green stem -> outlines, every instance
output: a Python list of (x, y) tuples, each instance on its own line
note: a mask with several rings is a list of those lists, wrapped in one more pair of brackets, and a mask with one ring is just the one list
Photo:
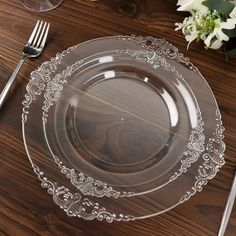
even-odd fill
[(229, 62), (227, 52), (224, 44), (223, 47), (226, 63), (227, 62), (228, 63)]

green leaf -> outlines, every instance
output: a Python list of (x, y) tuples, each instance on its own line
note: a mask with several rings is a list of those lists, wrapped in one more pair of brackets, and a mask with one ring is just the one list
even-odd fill
[(235, 28), (231, 30), (223, 29), (223, 31), (228, 37), (232, 38), (236, 37), (236, 28)]
[(228, 1), (220, 0), (207, 0), (202, 3), (202, 4), (208, 7), (210, 11), (211, 10), (217, 10), (218, 12), (222, 12), (224, 14), (228, 16), (235, 6), (234, 4)]
[(232, 56), (236, 55), (236, 48), (235, 48), (233, 49), (232, 49), (226, 52), (230, 55), (234, 55)]

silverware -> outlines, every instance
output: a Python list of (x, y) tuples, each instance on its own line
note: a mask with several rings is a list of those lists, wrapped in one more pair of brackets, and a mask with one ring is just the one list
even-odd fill
[(23, 54), (21, 59), (15, 69), (4, 88), (0, 95), (0, 110), (2, 106), (10, 89), (11, 88), (20, 69), (25, 60), (25, 59), (39, 56), (42, 52), (45, 45), (50, 25), (50, 23), (45, 22), (41, 21), (37, 21), (37, 22), (30, 37), (23, 50)]
[(220, 227), (218, 234), (218, 236), (223, 236), (225, 232), (227, 226), (231, 213), (234, 203), (236, 195), (236, 170), (235, 170), (232, 184), (230, 192), (228, 196), (226, 204), (223, 215)]

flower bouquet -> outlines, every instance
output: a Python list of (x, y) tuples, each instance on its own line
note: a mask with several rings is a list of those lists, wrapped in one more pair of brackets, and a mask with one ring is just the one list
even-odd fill
[[(194, 40), (200, 40), (204, 41), (205, 48), (218, 49), (227, 41), (233, 38), (236, 38), (236, 0), (178, 0), (177, 6), (179, 6), (178, 11), (187, 11), (191, 13), (191, 16), (185, 18), (182, 23), (176, 23), (176, 30), (182, 30), (182, 34), (183, 33), (188, 44), (187, 49)], [(236, 45), (228, 51), (229, 54), (236, 55)]]

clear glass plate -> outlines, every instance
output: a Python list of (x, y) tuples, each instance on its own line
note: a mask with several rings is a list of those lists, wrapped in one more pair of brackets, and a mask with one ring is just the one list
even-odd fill
[[(106, 207), (106, 214), (114, 220), (127, 220), (148, 217), (161, 213), (184, 201), (201, 189), (208, 180), (214, 177), (220, 166), (224, 164), (223, 154), (224, 147), (220, 114), (212, 92), (196, 67), (173, 46), (161, 39), (128, 37), (108, 37), (87, 42), (69, 49), (48, 62), (44, 63), (38, 70), (32, 73), (32, 78), (28, 85), (23, 115), (23, 133), (28, 154), (35, 171), (43, 182), (45, 186), (49, 186), (56, 202), (55, 197), (58, 184), (54, 184), (52, 180), (72, 189), (71, 183), (82, 192), (81, 198), (78, 203), (72, 200), (73, 206), (81, 202), (84, 195), (98, 196), (111, 196), (115, 198), (92, 198), (88, 199)], [(99, 219), (99, 215), (96, 211), (91, 217)], [(86, 218), (80, 212), (72, 214)], [(42, 176), (50, 177), (45, 182)], [(70, 214), (68, 207), (62, 207)], [(125, 198), (119, 198), (123, 196), (133, 196)], [(65, 196), (64, 189), (61, 196)], [(39, 169), (43, 171), (40, 175)]]

